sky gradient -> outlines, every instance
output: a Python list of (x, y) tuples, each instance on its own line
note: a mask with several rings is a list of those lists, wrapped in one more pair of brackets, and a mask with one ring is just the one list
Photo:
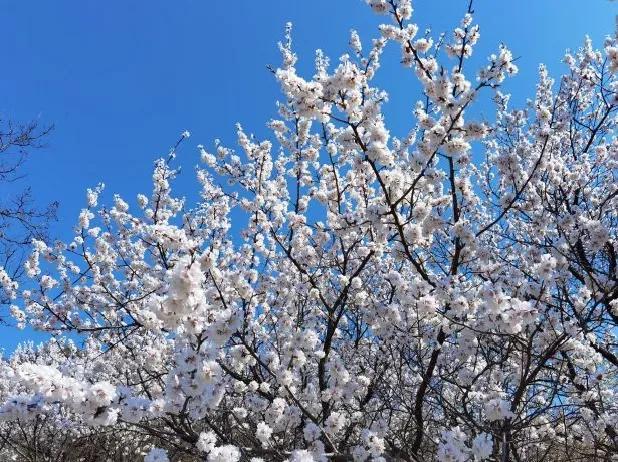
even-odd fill
[[(280, 96), (277, 83), (265, 66), (280, 63), (276, 42), (282, 38), (286, 21), (294, 22), (294, 47), (300, 58), (299, 67), (307, 77), (312, 74), (314, 50), (321, 47), (336, 65), (338, 56), (348, 50), (349, 29), (357, 29), (366, 45), (377, 33), (378, 18), (359, 0), (247, 0), (223, 1), (199, 0), (112, 0), (105, 2), (91, 0), (21, 1), (0, 0), (4, 20), (0, 35), (4, 48), (4, 68), (0, 75), (0, 115), (19, 121), (34, 119), (56, 126), (45, 149), (33, 154), (26, 165), (27, 181), (40, 203), (58, 200), (62, 206), (52, 235), (69, 241), (79, 212), (85, 203), (85, 189), (103, 181), (107, 188), (101, 202), (110, 203), (114, 192), (133, 202), (137, 192), (149, 193), (152, 161), (165, 154), (185, 128), (193, 133), (178, 155), (184, 171), (175, 188), (183, 195), (197, 189), (191, 169), (199, 160), (197, 144), (211, 145), (216, 137), (228, 145), (234, 145), (236, 121), (259, 137), (268, 135), (264, 124), (276, 114), (275, 102)], [(478, 65), (503, 42), (518, 56), (519, 75), (509, 81), (503, 91), (513, 93), (513, 103), (520, 104), (533, 95), (539, 62), (546, 63), (555, 77), (564, 69), (560, 63), (564, 50), (578, 48), (587, 33), (600, 48), (605, 35), (614, 33), (618, 3), (605, 0), (524, 0), (512, 1), (476, 0), (475, 21), (481, 25), (481, 37), (471, 64)], [(384, 55), (386, 62), (375, 82), (392, 94), (385, 110), (394, 133), (405, 130), (413, 123), (411, 111), (419, 92), (412, 75), (398, 64), (399, 51), (392, 44)], [(414, 17), (421, 31), (431, 25), (435, 36), (456, 26), (467, 6), (467, 0), (416, 0)], [(0, 347), (10, 352), (19, 341), (32, 337), (34, 333), (0, 326)]]

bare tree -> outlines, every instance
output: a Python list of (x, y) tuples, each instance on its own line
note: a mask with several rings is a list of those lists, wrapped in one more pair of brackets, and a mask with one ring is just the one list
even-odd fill
[[(44, 147), (45, 140), (54, 126), (43, 126), (37, 121), (31, 121), (25, 124), (20, 124), (8, 119), (0, 118), (0, 267), (15, 281), (19, 281), (23, 271), (23, 258), (32, 239), (46, 240), (49, 223), (56, 219), (57, 202), (52, 202), (42, 207), (36, 204), (32, 196), (30, 187), (22, 184), (25, 177), (24, 163), (31, 151)], [(0, 288), (0, 304), (7, 304), (8, 298), (5, 289)]]

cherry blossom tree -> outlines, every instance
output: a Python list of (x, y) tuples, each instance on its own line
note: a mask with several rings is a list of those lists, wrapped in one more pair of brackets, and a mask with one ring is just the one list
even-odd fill
[[(50, 367), (61, 368), (70, 365), (74, 368), (87, 359), (81, 356), (80, 350), (70, 340), (58, 339), (37, 347), (30, 343), (18, 346), (9, 361), (3, 361), (0, 366), (0, 394), (3, 399), (2, 412), (3, 418), (0, 424), (0, 460), (84, 462), (96, 462), (104, 460), (112, 460), (120, 462), (130, 462), (140, 458), (144, 446), (152, 443), (148, 434), (135, 429), (128, 429), (121, 426), (98, 428), (85, 423), (80, 414), (72, 412), (70, 408), (59, 403), (48, 402), (41, 396), (30, 395), (27, 389), (14, 379), (14, 367), (24, 363), (36, 364), (42, 367)], [(67, 363), (67, 357), (71, 357), (71, 361)]]
[[(103, 187), (90, 189), (72, 242), (47, 245), (38, 240), (24, 268), (33, 284), (12, 292), (16, 318), (56, 335), (51, 345), (21, 351), (2, 365), (3, 425), (34, 425), (45, 416), (51, 427), (65, 421), (79, 435), (114, 435), (130, 451), (136, 444), (147, 462), (191, 460), (224, 461), (501, 461), (614, 460), (618, 451), (618, 424), (616, 326), (618, 319), (617, 223), (618, 217), (618, 141), (616, 137), (618, 40), (609, 36), (599, 52), (587, 38), (579, 51), (565, 55), (566, 73), (554, 81), (542, 65), (535, 96), (524, 108), (511, 108), (501, 85), (518, 70), (511, 52), (501, 45), (480, 69), (467, 69), (480, 34), (471, 5), (451, 35), (440, 38), (418, 32), (410, 0), (367, 0), (370, 7), (384, 19), (377, 38), (367, 45), (352, 31), (349, 51), (334, 65), (318, 50), (313, 77), (298, 75), (289, 26), (281, 44), (282, 64), (272, 72), (283, 90), (278, 119), (270, 121), (271, 139), (258, 140), (238, 125), (238, 150), (216, 143), (214, 148), (199, 147), (203, 164), (197, 171), (201, 198), (193, 204), (172, 194), (176, 150), (190, 135), (185, 131), (168, 158), (155, 162), (151, 195), (139, 195), (134, 205), (115, 195), (111, 206), (98, 206)], [(402, 72), (412, 72), (422, 87), (406, 136), (391, 137), (383, 110), (388, 94), (373, 84), (384, 48), (391, 43), (401, 49)], [(496, 109), (490, 120), (468, 116), (480, 100)], [(85, 343), (76, 348), (62, 337), (78, 335)]]

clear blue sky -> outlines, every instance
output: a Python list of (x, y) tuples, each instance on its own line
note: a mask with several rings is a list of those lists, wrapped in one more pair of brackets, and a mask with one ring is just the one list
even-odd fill
[[(69, 240), (78, 214), (85, 201), (85, 189), (103, 181), (107, 186), (106, 202), (114, 192), (132, 200), (138, 192), (149, 193), (152, 160), (165, 153), (185, 128), (193, 133), (179, 154), (185, 170), (176, 188), (184, 193), (196, 188), (192, 168), (198, 161), (196, 144), (210, 145), (215, 138), (234, 144), (234, 124), (240, 121), (247, 130), (265, 136), (265, 122), (276, 114), (274, 102), (279, 96), (278, 87), (265, 65), (280, 63), (277, 45), (287, 21), (293, 21), (295, 48), (301, 59), (299, 67), (311, 75), (314, 49), (321, 48), (334, 60), (347, 49), (350, 28), (357, 29), (366, 44), (375, 36), (380, 18), (372, 14), (362, 0), (109, 0), (105, 2), (94, 0), (0, 0), (3, 20), (0, 35), (3, 46), (3, 65), (0, 74), (0, 115), (23, 121), (37, 117), (44, 123), (56, 124), (47, 148), (32, 156), (27, 165), (28, 181), (39, 201), (60, 201), (59, 221), (53, 229), (54, 236)], [(578, 47), (587, 33), (601, 47), (604, 35), (613, 34), (618, 3), (607, 0), (475, 0), (476, 20), (481, 26), (481, 40), (475, 54), (477, 65), (503, 41), (519, 58), (520, 75), (508, 82), (506, 89), (519, 104), (533, 94), (538, 64), (544, 61), (555, 76), (564, 68), (559, 64), (565, 49)], [(413, 78), (398, 65), (398, 50), (391, 48), (386, 57), (394, 58), (382, 70), (377, 82), (392, 94), (386, 111), (395, 132), (411, 125), (411, 107), (418, 94)], [(431, 25), (435, 34), (452, 29), (465, 10), (468, 0), (416, 0), (415, 17), (422, 30)], [(18, 342), (30, 337), (41, 339), (41, 335), (0, 326), (0, 347), (10, 352)]]

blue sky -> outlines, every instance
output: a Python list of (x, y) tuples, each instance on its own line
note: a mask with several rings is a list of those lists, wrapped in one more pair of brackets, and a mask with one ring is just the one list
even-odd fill
[[(149, 193), (152, 161), (165, 153), (185, 128), (193, 133), (178, 155), (185, 170), (176, 187), (184, 195), (196, 187), (191, 169), (198, 161), (197, 144), (211, 145), (215, 137), (232, 146), (235, 139), (234, 124), (240, 121), (247, 131), (266, 137), (265, 123), (275, 115), (278, 87), (265, 65), (279, 63), (277, 46), (287, 21), (294, 22), (294, 46), (300, 58), (299, 68), (310, 76), (315, 48), (321, 48), (335, 61), (341, 53), (346, 52), (350, 29), (356, 28), (366, 44), (376, 35), (380, 18), (371, 13), (362, 0), (111, 0), (104, 2), (92, 0), (22, 1), (0, 0), (3, 20), (0, 37), (3, 47), (3, 69), (0, 73), (0, 115), (17, 120), (37, 119), (56, 125), (45, 150), (36, 152), (27, 163), (27, 182), (40, 202), (59, 200), (61, 207), (53, 235), (68, 240), (80, 209), (85, 204), (85, 189), (103, 181), (107, 187), (103, 202), (109, 202), (113, 192), (132, 200), (138, 192)], [(607, 0), (475, 0), (475, 18), (481, 27), (481, 38), (472, 63), (483, 64), (486, 55), (503, 42), (519, 57), (520, 74), (504, 87), (518, 104), (533, 95), (538, 64), (544, 61), (554, 76), (564, 69), (560, 62), (565, 49), (578, 47), (587, 33), (599, 47), (605, 35), (614, 33), (618, 3)], [(398, 64), (398, 50), (391, 47), (376, 82), (392, 94), (386, 110), (395, 133), (412, 125), (411, 109), (419, 93), (412, 76)], [(435, 35), (456, 25), (467, 7), (467, 0), (416, 0), (415, 19), (422, 30), (431, 25)], [(41, 339), (32, 332), (0, 327), (0, 347), (10, 352), (18, 342), (31, 337)]]

